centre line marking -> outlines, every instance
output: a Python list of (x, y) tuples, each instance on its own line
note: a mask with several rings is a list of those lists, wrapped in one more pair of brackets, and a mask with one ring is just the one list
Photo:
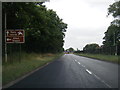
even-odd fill
[(92, 74), (92, 72), (87, 69), (85, 70), (90, 74)]
[(96, 75), (94, 74), (95, 77), (100, 80), (100, 78)]
[(84, 65), (81, 66), (86, 67)]
[(107, 84), (104, 80), (100, 79), (97, 75), (93, 74), (96, 78), (106, 85), (107, 87), (112, 88), (111, 86)]
[(81, 64), (79, 61), (78, 64)]

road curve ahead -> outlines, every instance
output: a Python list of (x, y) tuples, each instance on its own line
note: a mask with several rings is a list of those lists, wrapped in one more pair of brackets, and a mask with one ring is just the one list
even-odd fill
[(96, 59), (91, 59), (79, 56), (72, 54), (66, 54), (64, 55), (50, 64), (43, 68), (39, 70), (27, 77), (10, 87), (8, 88), (118, 88), (118, 65), (116, 64), (111, 63), (103, 61), (95, 60)]

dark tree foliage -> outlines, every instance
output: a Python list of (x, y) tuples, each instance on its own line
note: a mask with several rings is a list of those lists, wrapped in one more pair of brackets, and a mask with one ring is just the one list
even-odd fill
[(100, 48), (98, 44), (88, 44), (83, 48), (83, 52), (86, 53), (98, 53), (99, 49)]
[(103, 51), (108, 54), (115, 54), (116, 51), (119, 55), (120, 53), (120, 1), (118, 1), (116, 2), (111, 5), (110, 6), (108, 9), (108, 15), (112, 14), (112, 16), (116, 19), (113, 20), (105, 33), (105, 35), (103, 39), (104, 39), (103, 44)]
[(83, 49), (83, 53), (92, 53), (97, 54), (95, 53), (107, 54), (116, 55), (120, 55), (120, 1), (118, 1), (109, 6), (108, 11), (108, 17), (111, 13), (114, 18), (114, 20), (113, 20), (105, 33), (105, 35), (103, 39), (104, 39), (103, 44), (104, 45), (100, 46), (97, 44), (87, 44)]
[(113, 18), (120, 17), (120, 1), (118, 1), (109, 6), (108, 11), (108, 15), (111, 14), (113, 15), (111, 16), (115, 17)]
[(71, 52), (75, 51), (74, 50), (71, 46), (68, 50)]
[[(67, 24), (64, 23), (59, 17), (56, 13), (55, 11), (48, 9), (41, 3), (36, 3), (18, 2), (11, 2), (7, 3), (3, 3), (3, 32), (4, 34), (5, 27), (4, 23), (5, 19), (4, 18), (6, 12), (7, 18), (7, 29), (24, 29), (25, 31), (25, 42), (26, 43), (22, 44), (22, 50), (26, 52), (36, 52), (45, 53), (49, 52), (53, 53), (62, 52), (63, 50), (63, 46), (64, 42), (63, 38), (65, 37), (64, 31), (65, 32), (67, 28)], [(9, 44), (7, 45), (8, 49), (8, 53), (10, 51), (9, 47), (12, 47), (20, 45), (18, 44)], [(18, 52), (18, 49), (15, 50), (15, 47), (14, 50), (14, 51)], [(4, 35), (3, 37), (3, 42), (4, 40)], [(4, 46), (4, 41), (3, 43), (3, 48)]]

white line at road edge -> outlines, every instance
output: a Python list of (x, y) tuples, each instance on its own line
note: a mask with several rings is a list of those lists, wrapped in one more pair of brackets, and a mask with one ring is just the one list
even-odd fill
[(92, 74), (92, 72), (87, 69), (85, 70), (90, 74)]

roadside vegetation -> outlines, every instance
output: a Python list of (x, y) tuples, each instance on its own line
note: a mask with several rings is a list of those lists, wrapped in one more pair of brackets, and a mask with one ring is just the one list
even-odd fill
[[(45, 5), (41, 2), (42, 3), (38, 3), (34, 2), (35, 3), (23, 2), (20, 3), (16, 2), (7, 2), (2, 3), (2, 23), (3, 21), (2, 28), (3, 26), (2, 33), (2, 37), (3, 41), (2, 45), (3, 67), (3, 75), (2, 81), (3, 79), (3, 85), (4, 85), (24, 75), (29, 72), (50, 62), (54, 60), (58, 57), (62, 55), (60, 54), (55, 54), (56, 53), (62, 53), (64, 49), (64, 47), (63, 49), (65, 33), (67, 28), (67, 24), (63, 22), (63, 20), (58, 16), (56, 12), (51, 9), (47, 9)], [(77, 50), (77, 52), (81, 52), (85, 54), (78, 53), (76, 54), (83, 56), (109, 61), (113, 62), (118, 63), (118, 57), (114, 55), (120, 55), (120, 20), (117, 18), (120, 17), (120, 1), (118, 1), (114, 3), (108, 8), (108, 15), (112, 14), (114, 18), (110, 25), (105, 33), (103, 44), (104, 45), (100, 46), (97, 44), (88, 44), (84, 47), (82, 51)], [(14, 30), (19, 29), (23, 29), (25, 32), (25, 43), (19, 44), (16, 43), (12, 44), (8, 44), (6, 45), (7, 49), (8, 58), (6, 62), (5, 55), (5, 25), (6, 25), (7, 29), (11, 29)], [(69, 48), (69, 50), (66, 50), (67, 53), (72, 52), (75, 50), (73, 48)], [(6, 18), (7, 19), (6, 24), (5, 23)], [(53, 54), (50, 53), (55, 53)]]
[[(67, 28), (67, 24), (63, 22), (63, 20), (58, 16), (56, 12), (51, 9), (48, 9), (44, 4), (43, 6), (43, 2), (38, 2), (40, 3), (34, 2), (6, 2), (2, 3), (2, 8), (3, 14), (2, 12), (3, 21), (2, 28), (3, 26), (2, 32), (3, 32), (2, 36), (3, 42), (2, 47), (3, 47), (2, 51), (3, 53), (3, 57), (5, 57), (5, 27), (8, 27), (6, 28), (12, 30), (23, 29), (25, 32), (25, 43), (20, 44), (16, 43), (10, 43), (6, 45), (7, 49), (7, 53), (9, 54), (15, 52), (15, 53), (21, 51), (19, 50), (29, 53), (35, 52), (36, 53), (59, 53), (63, 52), (64, 49), (63, 49), (65, 33)], [(6, 25), (8, 26), (5, 26), (5, 19), (6, 21)], [(6, 15), (6, 19), (5, 17)]]
[(76, 53), (74, 54), (78, 55), (90, 58), (101, 60), (107, 61), (115, 63), (119, 63), (120, 65), (119, 58), (120, 60), (120, 56), (110, 55), (97, 54), (93, 54), (83, 53)]
[[(3, 21), (2, 28), (2, 37), (3, 41), (2, 46), (2, 54), (3, 72), (3, 76), (2, 81), (3, 79), (3, 85), (4, 85), (20, 77), (25, 74), (54, 60), (62, 54), (58, 54), (58, 53), (62, 53), (64, 49), (63, 49), (65, 33), (67, 28), (67, 24), (63, 22), (63, 20), (58, 16), (56, 12), (51, 9), (48, 9), (44, 4), (43, 6), (43, 2), (38, 2), (40, 3), (34, 2), (3, 2), (2, 5), (2, 23)], [(6, 28), (12, 30), (23, 29), (25, 32), (25, 42), (21, 44), (19, 43), (9, 43), (5, 45), (5, 32)], [(6, 60), (5, 54), (6, 52), (8, 56)], [(55, 54), (50, 54), (53, 53)], [(6, 21), (6, 25), (5, 23)]]
[(84, 46), (82, 51), (81, 51), (77, 49), (77, 51), (75, 51), (75, 54), (82, 56), (89, 57), (89, 58), (93, 58), (101, 60), (110, 61), (110, 62), (119, 63), (120, 65), (120, 18), (119, 20), (120, 14), (120, 1), (117, 1), (113, 3), (114, 4), (109, 5), (108, 12), (107, 16), (112, 15), (114, 19), (110, 24), (110, 26), (108, 27), (106, 32), (104, 32), (105, 36), (104, 34), (103, 40), (104, 38), (103, 45), (99, 45), (95, 43), (90, 43), (86, 45), (85, 44), (85, 48)]
[[(22, 53), (21, 57), (22, 56), (21, 60), (22, 61), (16, 60), (20, 58), (16, 57), (19, 55), (15, 54), (13, 60), (14, 58), (14, 62), (11, 62), (13, 61), (7, 63), (3, 63), (3, 80), (2, 78), (3, 82), (2, 80), (3, 85), (4, 85), (12, 81), (17, 79), (18, 78), (30, 72), (31, 71), (32, 71), (38, 68), (39, 67), (40, 67), (48, 63), (53, 61), (58, 58), (62, 55), (62, 53), (56, 54), (50, 54), (52, 53), (44, 54), (39, 54), (33, 53), (29, 54), (25, 53)], [(10, 59), (10, 56), (9, 57)]]
[[(117, 61), (120, 60), (119, 56), (120, 58), (120, 18), (119, 20), (120, 14), (120, 1), (117, 1), (113, 3), (114, 4), (109, 5), (108, 12), (107, 16), (112, 15), (114, 19), (110, 24), (110, 25), (107, 29), (105, 33), (104, 31), (104, 35), (103, 40), (105, 40), (101, 43), (104, 45), (100, 45), (95, 43), (89, 43), (85, 45), (81, 51), (77, 49), (77, 51), (73, 51), (76, 53), (82, 56), (85, 56), (99, 59), (104, 60), (115, 62), (119, 62)], [(68, 51), (70, 51), (69, 49)]]

